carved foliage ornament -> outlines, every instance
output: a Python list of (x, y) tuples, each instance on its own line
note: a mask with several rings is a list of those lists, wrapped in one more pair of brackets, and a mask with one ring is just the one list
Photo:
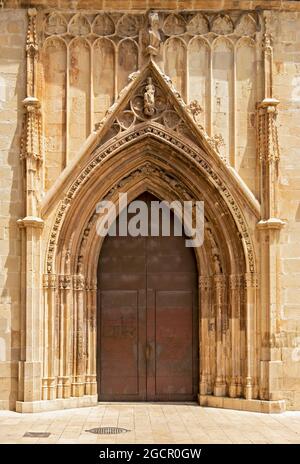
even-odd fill
[(68, 290), (72, 288), (72, 276), (70, 275), (60, 275), (58, 276), (58, 280), (59, 288), (62, 290)]
[(274, 99), (266, 99), (258, 106), (257, 115), (258, 121), (257, 126), (258, 144), (258, 153), (260, 162), (264, 163), (268, 163), (279, 162), (280, 158), (280, 152), (279, 148), (277, 126), (276, 122), (277, 116), (277, 106), (279, 103), (279, 101)]
[(73, 288), (78, 291), (82, 291), (85, 290), (85, 278), (83, 275), (79, 274), (73, 276)]

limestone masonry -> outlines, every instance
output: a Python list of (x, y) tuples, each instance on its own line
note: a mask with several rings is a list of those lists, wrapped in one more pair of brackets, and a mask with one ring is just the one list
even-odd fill
[(99, 357), (100, 323), (98, 265), (103, 239), (96, 234), (96, 205), (102, 198), (117, 202), (119, 192), (126, 192), (130, 201), (146, 191), (166, 201), (203, 200), (205, 205), (205, 238), (203, 246), (195, 250), (198, 271), (199, 375), (198, 401), (201, 405), (264, 412), (300, 410), (300, 1), (212, 0), (134, 0), (38, 1), (0, 0), (0, 408), (26, 412), (94, 405), (101, 399)]

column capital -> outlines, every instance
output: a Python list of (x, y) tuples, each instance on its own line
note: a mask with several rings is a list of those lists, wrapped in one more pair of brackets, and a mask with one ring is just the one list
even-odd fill
[(257, 108), (260, 109), (265, 109), (269, 112), (272, 112), (276, 110), (277, 109), (277, 105), (281, 102), (278, 99), (274, 98), (266, 98), (261, 101), (261, 102), (257, 104)]
[(229, 275), (229, 287), (231, 290), (235, 289), (239, 289), (241, 287), (242, 281), (242, 276), (238, 274), (231, 274), (233, 275)]
[(201, 289), (208, 290), (211, 286), (211, 277), (209, 276), (199, 276), (198, 283), (199, 288)]
[(253, 273), (246, 273), (244, 276), (244, 288), (257, 288), (258, 284), (258, 282), (257, 275)]
[(75, 290), (80, 291), (85, 290), (85, 277), (81, 274), (77, 274), (73, 276), (73, 286)]
[(25, 228), (30, 227), (32, 228), (43, 229), (44, 225), (44, 220), (36, 216), (26, 216), (25, 218), (17, 220), (17, 223), (20, 228)]
[(72, 288), (72, 276), (70, 275), (59, 275), (58, 277), (58, 281), (59, 289), (64, 290), (68, 290)]
[(50, 274), (44, 274), (43, 277), (43, 287), (46, 288), (56, 288), (57, 282), (57, 278), (56, 274), (52, 274), (48, 273)]
[(226, 278), (224, 274), (217, 274), (213, 276), (214, 283), (217, 288), (224, 288), (226, 283)]
[(278, 218), (273, 218), (275, 217), (264, 220), (260, 220), (257, 224), (257, 228), (260, 230), (280, 230), (285, 226), (287, 222), (282, 220)]

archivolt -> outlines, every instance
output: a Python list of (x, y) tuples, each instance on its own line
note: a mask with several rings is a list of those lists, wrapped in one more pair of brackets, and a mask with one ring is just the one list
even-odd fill
[[(97, 150), (67, 193), (56, 217), (56, 221), (51, 233), (51, 242), (48, 257), (48, 272), (44, 280), (45, 322), (45, 334), (43, 399), (51, 398), (54, 391), (65, 397), (96, 394), (97, 265), (103, 238), (96, 235), (96, 203), (107, 198), (116, 203), (120, 192), (127, 193), (129, 202), (145, 191), (149, 191), (159, 198), (169, 201), (178, 200), (204, 200), (206, 221), (204, 245), (195, 250), (199, 274), (200, 300), (201, 362), (200, 395), (209, 395), (253, 398), (257, 396), (257, 364), (255, 360), (255, 340), (256, 294), (254, 274), (254, 254), (245, 220), (236, 202), (221, 176), (221, 166), (213, 166), (201, 157), (200, 149), (184, 144), (165, 130), (151, 124), (122, 135)], [(58, 363), (52, 347), (59, 339), (60, 355)], [(56, 316), (59, 320), (62, 332), (56, 327)]]
[[(231, 180), (224, 176), (224, 167), (221, 159), (219, 166), (209, 162), (205, 153), (186, 139), (182, 140), (178, 135), (155, 123), (143, 123), (133, 129), (120, 134), (97, 149), (91, 157), (69, 189), (58, 210), (50, 235), (47, 257), (47, 273), (54, 273), (57, 267), (55, 263), (57, 252), (58, 237), (61, 239), (62, 224), (70, 222), (66, 219), (75, 214), (84, 191), (94, 185), (100, 175), (102, 179), (101, 185), (106, 186), (102, 192), (102, 199), (108, 192), (109, 188), (113, 188), (114, 184), (109, 185), (108, 176), (117, 181), (115, 173), (120, 172), (114, 161), (118, 160), (126, 163), (127, 167), (123, 167), (121, 179), (130, 173), (134, 168), (132, 153), (138, 153), (140, 147), (143, 153), (149, 144), (159, 149), (160, 154), (151, 155), (150, 161), (156, 157), (167, 164), (165, 172), (176, 169), (177, 165), (184, 164), (181, 176), (186, 176), (186, 185), (191, 186), (190, 177), (192, 173), (195, 178), (195, 185), (197, 185), (197, 176), (201, 177), (206, 185), (211, 187), (217, 194), (216, 200), (224, 202), (226, 213), (232, 215), (243, 245), (246, 264), (246, 272), (255, 273), (255, 256), (246, 221), (236, 198), (239, 193), (235, 187), (234, 195), (231, 191)], [(171, 149), (177, 162), (170, 167), (165, 153)], [(98, 188), (98, 195), (95, 201), (101, 200)], [(212, 211), (216, 209), (212, 204)], [(109, 168), (114, 164), (114, 169)]]
[[(240, 241), (232, 217), (226, 213), (225, 203), (221, 201), (218, 205), (214, 204), (208, 193), (201, 195), (198, 187), (187, 187), (183, 180), (168, 172), (160, 165), (149, 161), (153, 155), (148, 154), (146, 160), (124, 177), (112, 183), (102, 198), (107, 199), (117, 203), (119, 192), (126, 192), (130, 201), (146, 190), (165, 200), (171, 201), (175, 200), (191, 200), (202, 199), (205, 203), (205, 235), (205, 245), (196, 250), (196, 255), (200, 274), (210, 275), (223, 272), (230, 274), (239, 274), (245, 272), (245, 262), (241, 252)], [(88, 213), (82, 223), (84, 227), (75, 228), (77, 221), (75, 215), (71, 215), (62, 237), (62, 243), (72, 251), (71, 269), (73, 274), (84, 274), (89, 282), (95, 278), (97, 259), (99, 255), (102, 242), (101, 238), (96, 236), (96, 229), (95, 224), (98, 217), (93, 203), (93, 213)], [(57, 263), (58, 272), (65, 274), (63, 256), (62, 248), (59, 252), (59, 263)], [(228, 227), (222, 229), (218, 219), (226, 217)], [(85, 195), (81, 199), (80, 206), (86, 204), (87, 199)], [(203, 263), (205, 259), (205, 265), (202, 270), (199, 262)], [(221, 242), (227, 246), (220, 246)], [(206, 258), (209, 253), (210, 259)]]

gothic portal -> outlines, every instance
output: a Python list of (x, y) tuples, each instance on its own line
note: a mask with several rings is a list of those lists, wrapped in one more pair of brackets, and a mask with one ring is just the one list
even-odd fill
[[(299, 170), (299, 134), (290, 114), (299, 112), (297, 83), (293, 66), (297, 57), (285, 42), (295, 43), (300, 23), (300, 5), (291, 5), (289, 9), (259, 2), (261, 9), (237, 7), (235, 1), (225, 0), (226, 12), (213, 7), (207, 12), (204, 0), (187, 1), (185, 10), (176, 9), (166, 0), (163, 9), (150, 8), (151, 1), (139, 1), (135, 10), (120, 9), (119, 2), (107, 1), (101, 11), (94, 1), (80, 2), (75, 8), (63, 0), (53, 9), (38, 0), (33, 8), (9, 8), (9, 0), (0, 11), (5, 23), (15, 22), (10, 32), (17, 45), (12, 52), (5, 48), (0, 63), (0, 108), (20, 128), (9, 141), (4, 176), (11, 187), (0, 206), (6, 227), (0, 238), (4, 265), (0, 315), (0, 354), (3, 371), (0, 406), (23, 412), (92, 405), (102, 401), (198, 401), (201, 405), (275, 413), (300, 407), (298, 339), (299, 328), (297, 275), (299, 268), (297, 241), (299, 191), (295, 177)], [(193, 250), (184, 246), (184, 237), (101, 237), (97, 232), (97, 204), (105, 199), (117, 206), (119, 193), (126, 193), (129, 203), (139, 198), (171, 201), (204, 201), (204, 243)]]

